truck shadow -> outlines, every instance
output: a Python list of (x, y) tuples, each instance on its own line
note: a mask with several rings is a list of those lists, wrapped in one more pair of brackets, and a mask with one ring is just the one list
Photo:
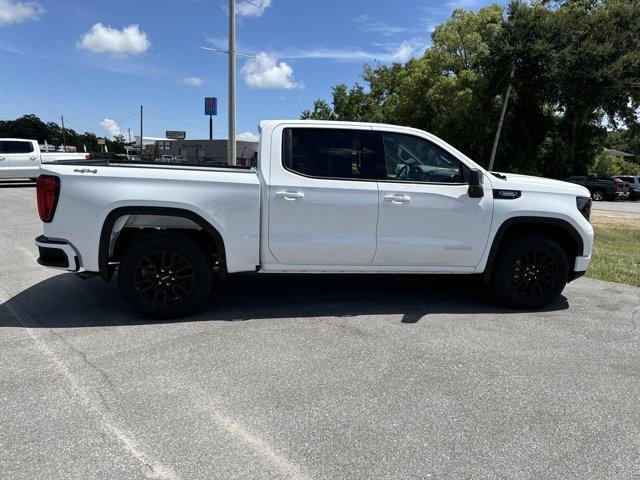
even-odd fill
[[(478, 276), (375, 275), (271, 275), (237, 274), (228, 276), (203, 311), (184, 319), (163, 321), (168, 322), (269, 320), (278, 318), (347, 317), (365, 315), (401, 315), (401, 323), (416, 323), (430, 314), (443, 313), (449, 314), (518, 313), (499, 305)], [(11, 298), (0, 312), (0, 327), (19, 326), (34, 328), (63, 328), (116, 326), (161, 323), (138, 315), (125, 304), (115, 283), (107, 284), (97, 278), (83, 280), (71, 274), (61, 274), (34, 285)], [(568, 309), (566, 297), (560, 297), (556, 302), (546, 307), (543, 311), (556, 311)]]

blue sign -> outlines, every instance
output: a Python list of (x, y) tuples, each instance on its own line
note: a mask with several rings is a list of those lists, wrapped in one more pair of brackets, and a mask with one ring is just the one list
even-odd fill
[(206, 97), (205, 100), (205, 115), (213, 115), (213, 116), (217, 115), (217, 98), (215, 97)]

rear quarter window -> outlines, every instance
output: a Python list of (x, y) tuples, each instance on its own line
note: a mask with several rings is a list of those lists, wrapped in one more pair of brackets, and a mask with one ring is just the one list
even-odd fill
[(32, 142), (22, 141), (0, 141), (0, 153), (10, 154), (31, 153), (34, 151)]

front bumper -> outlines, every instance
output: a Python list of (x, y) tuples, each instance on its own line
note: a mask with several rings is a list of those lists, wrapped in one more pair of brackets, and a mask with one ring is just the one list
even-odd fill
[(39, 257), (37, 261), (40, 265), (51, 268), (68, 271), (77, 272), (80, 267), (79, 255), (73, 246), (69, 243), (63, 240), (51, 240), (44, 236), (40, 236), (35, 239), (35, 243), (39, 250)]
[(574, 266), (574, 271), (569, 273), (568, 283), (572, 281), (583, 276), (588, 268), (591, 258), (590, 254), (589, 256), (576, 256)]

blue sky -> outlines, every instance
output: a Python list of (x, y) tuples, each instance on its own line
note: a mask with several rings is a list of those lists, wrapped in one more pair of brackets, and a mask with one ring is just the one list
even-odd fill
[[(106, 135), (131, 128), (133, 135), (139, 131), (138, 109), (140, 104), (145, 105), (145, 135), (162, 136), (166, 130), (186, 130), (189, 138), (207, 138), (208, 120), (203, 111), (203, 98), (210, 95), (219, 97), (219, 114), (214, 120), (215, 137), (226, 137), (227, 106), (226, 55), (203, 50), (201, 46), (226, 49), (227, 17), (225, 0), (112, 0), (108, 1), (68, 0), (0, 0), (0, 118), (7, 119), (34, 112), (46, 121), (56, 121), (64, 114), (66, 125), (77, 130)], [(389, 1), (353, 0), (251, 0), (256, 6), (243, 0), (237, 0), (239, 13), (237, 31), (238, 51), (254, 58), (239, 57), (238, 62), (237, 132), (256, 132), (258, 120), (270, 118), (295, 118), (318, 97), (326, 98), (332, 85), (342, 82), (350, 84), (360, 80), (363, 63), (403, 61), (412, 55), (419, 55), (429, 43), (431, 28), (447, 18), (455, 7), (476, 9), (488, 2), (484, 0), (461, 0), (446, 2), (431, 0), (397, 0)]]

